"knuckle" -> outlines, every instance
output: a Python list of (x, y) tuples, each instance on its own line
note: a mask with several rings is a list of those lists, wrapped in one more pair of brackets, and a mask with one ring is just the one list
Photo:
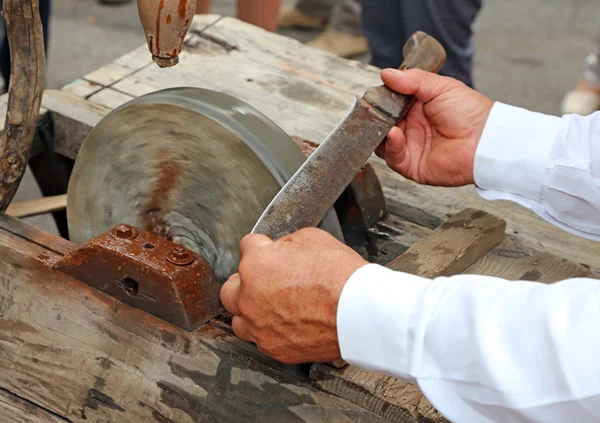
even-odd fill
[(242, 296), (239, 300), (238, 305), (238, 309), (241, 315), (247, 318), (253, 318), (254, 306), (247, 296)]

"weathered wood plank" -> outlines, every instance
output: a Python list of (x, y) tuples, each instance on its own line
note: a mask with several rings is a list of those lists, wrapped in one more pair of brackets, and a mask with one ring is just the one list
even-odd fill
[[(401, 256), (389, 263), (387, 267), (425, 277), (450, 276), (461, 272), (494, 276), (512, 280), (526, 280), (544, 282), (554, 282), (568, 278), (590, 276), (590, 271), (584, 267), (549, 254), (534, 251), (521, 245), (512, 237), (504, 238), (505, 222), (491, 215), (468, 208), (454, 216), (430, 233), (422, 231), (424, 237)], [(441, 422), (445, 420), (424, 396), (416, 386), (385, 375), (372, 373), (353, 366), (344, 367), (314, 364), (311, 369), (311, 379), (321, 388), (361, 406), (393, 422)]]
[[(517, 240), (525, 246), (559, 256), (587, 266), (598, 276), (600, 276), (600, 243), (573, 235), (544, 221), (528, 209), (507, 201), (487, 201), (479, 197), (472, 186), (452, 189), (440, 187), (423, 186), (407, 180), (398, 175), (390, 169), (379, 158), (372, 158), (370, 162), (373, 166), (382, 184), (386, 198), (394, 202), (393, 212), (399, 216), (410, 220), (415, 209), (442, 219), (467, 207), (473, 208), (500, 216), (507, 222), (507, 233), (515, 236)], [(405, 206), (409, 213), (402, 213)]]
[[(351, 61), (346, 61), (315, 50), (287, 38), (267, 33), (231, 18), (224, 18), (215, 22), (214, 17), (207, 17), (213, 24), (207, 27), (201, 19), (194, 23), (179, 65), (166, 71), (153, 66), (143, 66), (151, 61), (144, 45), (113, 63), (124, 65), (128, 63), (143, 69), (128, 76), (113, 85), (115, 89), (135, 97), (156, 90), (177, 86), (194, 86), (224, 91), (245, 101), (259, 109), (290, 134), (317, 141), (324, 139), (345, 114), (351, 103), (353, 94), (362, 95), (366, 87), (380, 83), (377, 69)], [(394, 214), (433, 229), (450, 215), (468, 207), (499, 215), (507, 222), (507, 231), (528, 247), (540, 249), (587, 265), (600, 276), (599, 247), (597, 243), (571, 235), (543, 221), (528, 210), (508, 202), (488, 202), (478, 197), (472, 187), (457, 189), (419, 186), (398, 176), (375, 157), (372, 162), (383, 184), (388, 204)], [(73, 157), (78, 148), (72, 147), (69, 157)]]
[(414, 245), (405, 253), (387, 264), (390, 269), (409, 273), (428, 278), (433, 278), (439, 276), (448, 276), (460, 273), (469, 267), (502, 241), (505, 234), (506, 222), (490, 214), (472, 209), (465, 209), (445, 222), (424, 240)]
[(16, 202), (12, 202), (7, 209), (6, 214), (10, 216), (20, 218), (50, 213), (56, 211), (65, 209), (67, 201), (66, 194), (62, 195), (38, 198), (34, 199)]
[(522, 280), (546, 283), (552, 283), (571, 278), (586, 277), (597, 277), (586, 267), (548, 253), (536, 251), (525, 247), (511, 236), (463, 272), (469, 274), (493, 276), (510, 280)]
[[(466, 209), (446, 221), (438, 228), (412, 246), (403, 254), (386, 265), (391, 269), (430, 278), (455, 274), (462, 272), (497, 245), (503, 240), (506, 224), (503, 220), (483, 212), (471, 209)], [(315, 364), (311, 369), (311, 379), (321, 388), (359, 405), (393, 422), (438, 422), (444, 420), (423, 395), (416, 386), (384, 375), (372, 373), (353, 366), (344, 367)]]
[(337, 369), (325, 364), (316, 364), (312, 365), (310, 375), (316, 385), (349, 401), (373, 412), (390, 422), (407, 423), (417, 422), (421, 423), (446, 422), (447, 420), (433, 407), (416, 386), (391, 377), (366, 371), (354, 366)]
[(91, 95), (103, 89), (104, 87), (96, 83), (91, 82), (87, 80), (81, 78), (75, 80), (68, 84), (64, 86), (61, 90), (62, 91), (70, 93), (82, 98), (87, 99)]
[(302, 366), (285, 366), (262, 355), (251, 345), (238, 340), (227, 327), (216, 322), (193, 332), (184, 331), (49, 269), (36, 259), (41, 247), (23, 248), (24, 238), (5, 232), (0, 241), (0, 366), (0, 387), (72, 421), (152, 422), (237, 421), (319, 422), (344, 421), (383, 422), (381, 418), (355, 405), (315, 389), (309, 384), (307, 370)]
[(69, 158), (75, 160), (80, 147), (92, 128), (99, 122), (102, 117), (109, 113), (111, 109), (102, 105), (84, 99), (77, 96), (72, 93), (53, 90), (45, 90), (42, 105), (51, 112), (49, 112), (54, 123), (54, 141), (55, 149), (57, 153)]
[[(31, 244), (34, 244), (61, 255), (67, 254), (75, 245), (66, 239), (38, 229), (18, 219), (13, 218), (5, 214), (0, 214), (0, 230), (3, 230), (8, 233), (16, 236)], [(33, 256), (28, 254), (28, 256), (35, 257)]]
[[(182, 86), (194, 86), (222, 91), (244, 100), (274, 120), (291, 135), (300, 135), (306, 139), (322, 140), (331, 128), (330, 122), (338, 121), (346, 112), (353, 99), (354, 94), (361, 91), (366, 83), (379, 84), (380, 80), (374, 68), (357, 62), (351, 62), (308, 48), (297, 41), (289, 38), (269, 33), (231, 18), (224, 18), (203, 31), (193, 24), (178, 66), (166, 71), (153, 67), (147, 67), (113, 85), (115, 89), (134, 96), (138, 96), (160, 89)], [(323, 114), (324, 118), (314, 118)], [(287, 104), (286, 109), (280, 107)]]
[(91, 101), (111, 109), (115, 109), (134, 98), (133, 96), (116, 91), (110, 88), (106, 88), (93, 94), (89, 97), (89, 101)]
[(18, 397), (3, 389), (0, 389), (0, 421), (4, 423), (68, 423), (68, 420), (62, 418), (35, 405), (35, 404)]

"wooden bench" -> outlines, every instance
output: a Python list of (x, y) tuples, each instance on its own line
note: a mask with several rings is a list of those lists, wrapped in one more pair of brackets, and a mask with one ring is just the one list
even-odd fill
[[(65, 254), (74, 246), (67, 241), (36, 229), (4, 214), (0, 218), (0, 415), (17, 421), (80, 422), (192, 422), (196, 421), (321, 422), (349, 421), (372, 422), (444, 421), (414, 385), (338, 363), (338, 367), (326, 364), (286, 366), (265, 357), (252, 346), (237, 339), (225, 323), (215, 320), (193, 332), (184, 331), (50, 269), (45, 263)], [(352, 96), (380, 82), (377, 69), (317, 52), (295, 41), (259, 30), (230, 18), (203, 16), (195, 21), (179, 66), (164, 71), (153, 65), (145, 45), (58, 91), (46, 91), (39, 123), (51, 142), (39, 143), (34, 156), (50, 151), (44, 162), (47, 170), (57, 158), (63, 165), (55, 183), (66, 188), (69, 164), (90, 129), (110, 110), (139, 95), (174, 86), (198, 86), (227, 92), (255, 106), (290, 134), (319, 142), (336, 125), (352, 102)], [(371, 260), (404, 271), (430, 277), (465, 272), (550, 283), (570, 277), (600, 275), (599, 246), (595, 243), (572, 236), (547, 224), (520, 206), (504, 202), (489, 203), (476, 196), (472, 188), (450, 189), (418, 186), (393, 173), (377, 158), (371, 161), (384, 187), (389, 215), (372, 229), (372, 247), (359, 250)]]

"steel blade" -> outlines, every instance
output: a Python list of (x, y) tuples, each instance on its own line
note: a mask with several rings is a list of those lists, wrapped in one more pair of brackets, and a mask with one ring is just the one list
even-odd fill
[(347, 115), (298, 170), (275, 197), (260, 217), (252, 232), (266, 235), (273, 239), (277, 239), (303, 228), (316, 226), (341, 194), (380, 143), (384, 140), (390, 129), (395, 125), (397, 117), (391, 116), (382, 112), (363, 99), (355, 98), (354, 103)]

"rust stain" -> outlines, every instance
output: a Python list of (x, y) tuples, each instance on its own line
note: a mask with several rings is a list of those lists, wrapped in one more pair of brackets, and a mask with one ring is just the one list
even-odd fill
[(149, 47), (151, 52), (153, 51), (154, 39), (154, 37), (153, 36), (149, 36), (148, 39)]
[(209, 324), (205, 324), (196, 330), (200, 333), (208, 335), (213, 339), (220, 339), (229, 336), (230, 334), (214, 326)]
[[(157, 169), (157, 177), (149, 196), (148, 201), (141, 211), (140, 216), (144, 229), (151, 231), (160, 236), (165, 235), (156, 232), (158, 220), (160, 219), (160, 214), (163, 214), (168, 203), (170, 195), (175, 189), (179, 182), (182, 170), (180, 163), (174, 160), (167, 159), (159, 163)], [(158, 153), (163, 155), (163, 152)]]
[(161, 18), (162, 12), (164, 8), (164, 0), (160, 0), (160, 1), (157, 14), (156, 25), (156, 55), (159, 56), (160, 54), (160, 30)]
[(171, 15), (169, 14), (166, 19), (166, 23), (169, 25), (171, 24), (172, 18), (171, 20)]
[(180, 18), (183, 19), (186, 17), (187, 4), (187, 0), (180, 0), (179, 3), (178, 11), (179, 15)]

